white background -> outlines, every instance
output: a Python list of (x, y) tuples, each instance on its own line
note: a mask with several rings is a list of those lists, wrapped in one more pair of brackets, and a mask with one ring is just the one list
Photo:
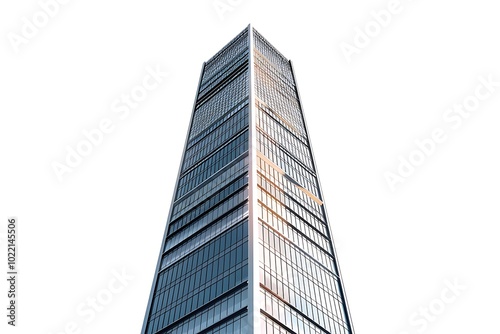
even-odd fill
[[(446, 110), (474, 93), (480, 75), (500, 81), (499, 9), (492, 0), (457, 1), (401, 0), (401, 11), (348, 63), (340, 48), (342, 42), (353, 44), (357, 28), (363, 29), (373, 19), (369, 12), (387, 8), (389, 1), (232, 1), (221, 17), (211, 1), (119, 1), (73, 0), (61, 6), (55, 16), (16, 52), (7, 34), (21, 34), (24, 16), (29, 19), (42, 9), (36, 0), (4, 1), (0, 6), (0, 60), (1, 253), (2, 273), (6, 272), (6, 219), (13, 215), (19, 218), (19, 273), (18, 328), (6, 326), (7, 282), (2, 278), (0, 286), (1, 333), (73, 333), (63, 329), (74, 321), (80, 333), (140, 333), (202, 63), (208, 59), (250, 23), (294, 63), (356, 332), (369, 334), (434, 333), (498, 333), (499, 295), (498, 235), (500, 187), (499, 130), (500, 87), (454, 130), (442, 118)], [(51, 165), (55, 161), (64, 163), (67, 145), (73, 148), (85, 138), (81, 131), (96, 128), (103, 118), (112, 118), (116, 128), (60, 183)], [(383, 173), (397, 171), (399, 155), (407, 158), (416, 148), (414, 140), (428, 138), (436, 127), (446, 130), (447, 140), (392, 192)], [(170, 75), (123, 121), (110, 109), (113, 101), (143, 81), (148, 66), (168, 71)], [(91, 321), (77, 312), (77, 308), (106, 289), (115, 271), (125, 270), (133, 278)], [(421, 308), (436, 307), (448, 279), (467, 287), (423, 330), (408, 319)]]

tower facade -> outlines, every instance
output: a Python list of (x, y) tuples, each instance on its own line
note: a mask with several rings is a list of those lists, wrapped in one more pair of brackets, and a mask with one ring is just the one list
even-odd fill
[(353, 330), (319, 182), (291, 62), (280, 53), (250, 25), (203, 65), (181, 164), (142, 330), (144, 334), (163, 333), (321, 333), (352, 334)]

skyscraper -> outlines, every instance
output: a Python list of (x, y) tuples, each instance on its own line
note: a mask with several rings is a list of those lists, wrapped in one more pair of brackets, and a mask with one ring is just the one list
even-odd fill
[(142, 333), (322, 333), (351, 334), (353, 330), (332, 239), (307, 129), (291, 63), (255, 30), (249, 26), (203, 65), (184, 151), (143, 326)]

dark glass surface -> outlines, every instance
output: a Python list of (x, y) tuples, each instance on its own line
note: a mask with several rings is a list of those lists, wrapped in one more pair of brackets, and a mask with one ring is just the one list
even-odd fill
[(146, 333), (191, 333), (198, 332), (217, 333), (229, 330), (236, 333), (247, 333), (248, 282), (248, 180), (249, 160), (248, 156), (249, 96), (249, 59), (248, 32), (245, 31), (205, 64), (194, 110), (175, 196), (171, 210), (166, 238), (147, 316)]

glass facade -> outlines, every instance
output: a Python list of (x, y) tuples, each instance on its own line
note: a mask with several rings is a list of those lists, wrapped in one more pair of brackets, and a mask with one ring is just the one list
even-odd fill
[(143, 326), (142, 333), (354, 333), (338, 267), (320, 187), (291, 63), (256, 31), (249, 26), (204, 65), (202, 72), (168, 222)]

